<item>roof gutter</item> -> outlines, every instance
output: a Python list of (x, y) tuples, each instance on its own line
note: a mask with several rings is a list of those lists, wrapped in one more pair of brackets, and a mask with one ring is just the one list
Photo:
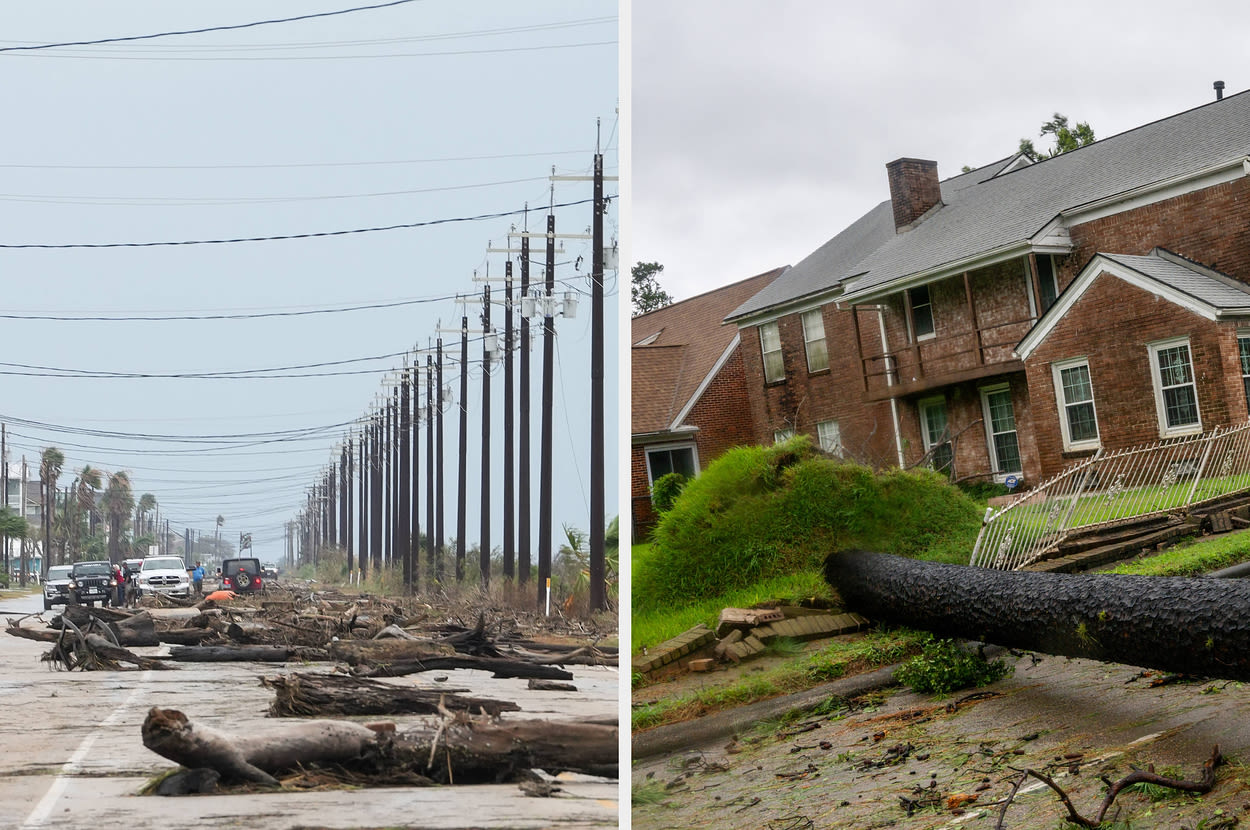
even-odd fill
[(839, 301), (854, 305), (865, 302), (877, 301), (904, 289), (933, 282), (971, 270), (1026, 255), (1035, 247), (1028, 239), (1009, 243), (994, 249), (918, 272), (859, 291), (855, 291), (853, 281), (850, 289), (843, 294)]
[(770, 305), (755, 311), (750, 311), (740, 314), (732, 314), (723, 319), (722, 324), (735, 324), (739, 326), (761, 325), (791, 314), (818, 308), (830, 302), (841, 300), (844, 286), (839, 282), (830, 288), (776, 305)]
[(1250, 175), (1250, 156), (1242, 156), (1197, 170), (1171, 177), (1065, 210), (1059, 213), (1064, 220), (1087, 222), (1165, 199), (1235, 180)]

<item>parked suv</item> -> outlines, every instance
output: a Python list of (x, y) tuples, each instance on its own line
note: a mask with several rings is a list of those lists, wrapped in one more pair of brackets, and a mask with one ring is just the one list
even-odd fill
[(222, 566), (221, 588), (239, 593), (257, 592), (263, 590), (263, 581), (261, 565), (257, 558), (224, 559)]
[(191, 582), (183, 560), (175, 555), (144, 558), (136, 578), (136, 583), (140, 593), (159, 593), (186, 598), (190, 596)]
[(67, 602), (77, 604), (93, 604), (97, 602), (106, 607), (115, 593), (116, 583), (112, 564), (107, 561), (87, 561), (73, 564), (67, 588)]
[(43, 588), (44, 600), (44, 609), (49, 610), (54, 604), (68, 604), (68, 587), (71, 577), (72, 565), (50, 566)]

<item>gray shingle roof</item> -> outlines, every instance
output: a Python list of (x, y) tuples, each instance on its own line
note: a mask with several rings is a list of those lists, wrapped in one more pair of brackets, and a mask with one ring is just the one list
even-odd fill
[(762, 311), (842, 286), (849, 297), (887, 287), (895, 282), (1032, 238), (1062, 211), (1250, 155), (1250, 92), (1243, 92), (1102, 140), (1080, 149), (994, 177), (992, 173), (1008, 164), (1011, 158), (942, 183), (943, 204), (906, 233), (895, 234), (889, 202), (885, 201), (795, 266), (786, 276), (738, 308), (729, 319)]
[(1222, 273), (1162, 249), (1155, 249), (1150, 255), (1138, 256), (1108, 253), (1100, 254), (1105, 258), (1130, 268), (1147, 277), (1155, 280), (1220, 311), (1226, 311), (1250, 308), (1250, 287)]

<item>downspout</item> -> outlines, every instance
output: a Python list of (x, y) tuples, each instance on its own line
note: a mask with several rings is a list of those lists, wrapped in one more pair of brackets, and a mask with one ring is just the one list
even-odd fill
[[(884, 306), (876, 305), (883, 356), (885, 363), (887, 388), (894, 385), (894, 373), (890, 367), (891, 356), (888, 351), (886, 332), (884, 320)], [(897, 399), (891, 395), (890, 403), (898, 465), (900, 469), (905, 468), (905, 464)]]

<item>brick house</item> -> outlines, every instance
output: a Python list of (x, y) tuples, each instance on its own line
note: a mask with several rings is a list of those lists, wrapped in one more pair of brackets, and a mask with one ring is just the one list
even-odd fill
[(761, 290), (786, 269), (778, 268), (633, 318), (631, 330), (632, 385), (631, 512), (635, 536), (646, 531), (655, 521), (650, 498), (650, 483), (668, 472), (680, 472), (692, 477), (727, 448), (754, 442), (743, 372), (743, 359), (737, 327), (722, 324), (724, 316)]
[(942, 182), (935, 162), (903, 157), (886, 165), (890, 197), (727, 316), (741, 331), (745, 372), (757, 443), (800, 430), (815, 436), (836, 428), (843, 446), (868, 463), (949, 468), (955, 477), (1038, 480), (1097, 450), (1141, 444), (1247, 420), (1250, 365), (1250, 95), (1242, 92), (1040, 162), (1012, 156)]

